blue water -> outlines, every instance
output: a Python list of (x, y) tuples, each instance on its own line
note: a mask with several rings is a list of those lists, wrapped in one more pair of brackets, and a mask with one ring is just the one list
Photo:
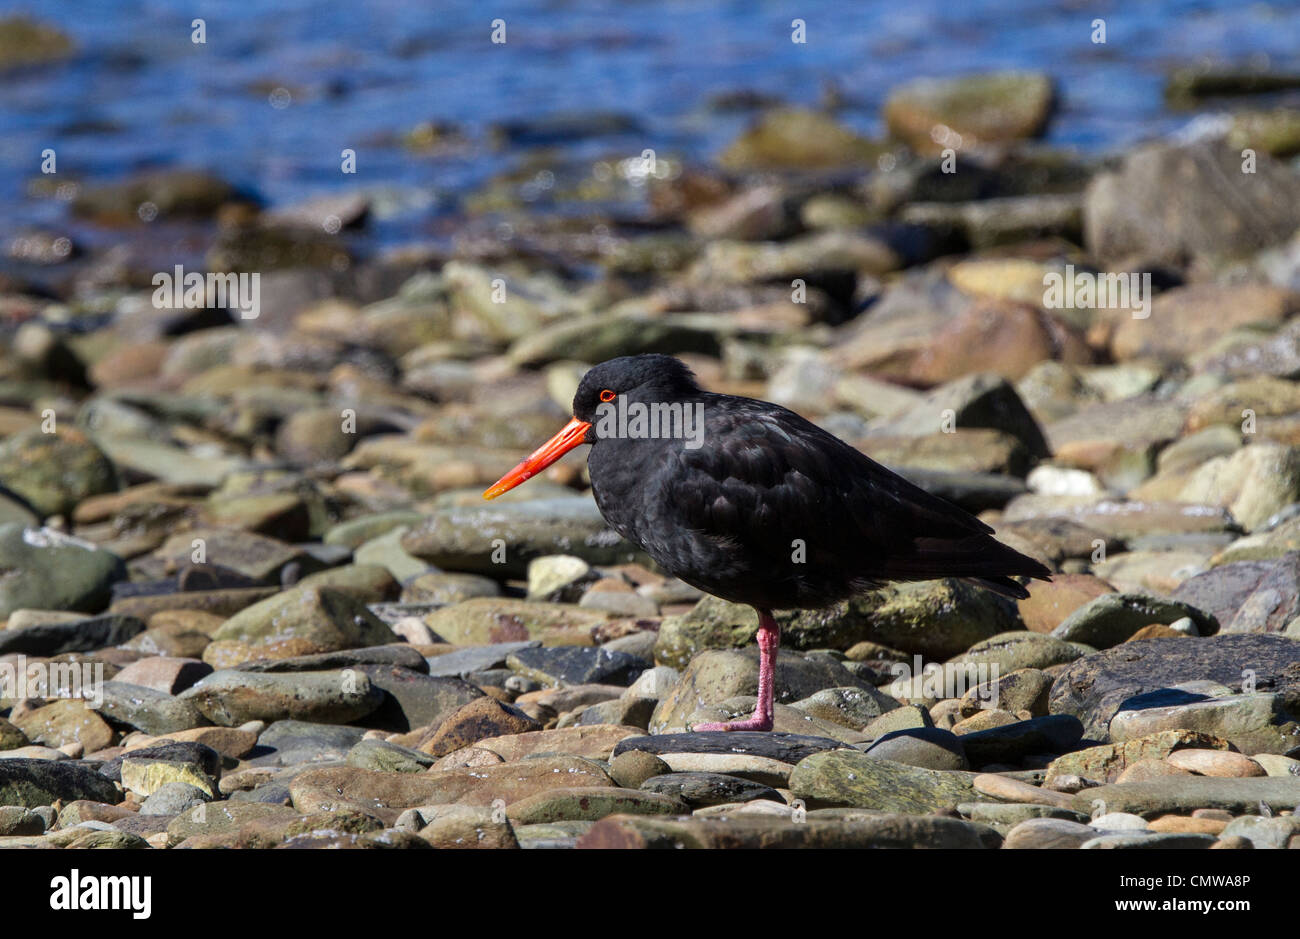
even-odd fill
[[(1169, 67), (1203, 59), (1300, 67), (1300, 1), (1140, 0), (1107, 3), (1078, 0), (885, 0), (709, 3), (702, 0), (578, 0), (542, 2), (455, 0), (226, 0), (35, 0), (26, 4), (0, 3), (0, 12), (24, 11), (58, 25), (77, 40), (79, 55), (67, 64), (0, 77), (0, 219), (57, 222), (64, 207), (24, 196), (26, 181), (37, 175), (41, 149), (55, 147), (61, 174), (107, 180), (144, 167), (171, 165), (209, 168), (279, 204), (353, 187), (395, 187), (425, 214), (521, 159), (519, 149), (492, 150), (480, 136), (493, 122), (563, 112), (614, 111), (637, 119), (635, 132), (566, 144), (578, 156), (656, 151), (703, 159), (715, 153), (753, 118), (750, 113), (711, 114), (704, 105), (718, 91), (755, 90), (795, 103), (815, 104), (832, 81), (847, 102), (839, 118), (865, 131), (879, 131), (879, 108), (890, 88), (909, 78), (1011, 67), (1045, 69), (1059, 81), (1063, 104), (1047, 135), (1052, 142), (1085, 150), (1110, 150), (1182, 127), (1194, 115), (1165, 109), (1160, 90)], [(463, 124), (473, 143), (467, 151), (438, 156), (414, 154), (395, 144), (393, 137), (428, 119)], [(207, 45), (192, 44), (190, 21), (197, 16), (207, 20)], [(357, 175), (339, 173), (340, 150), (357, 150)], [(791, 19), (807, 21), (807, 44), (791, 43)], [(1091, 20), (1106, 19), (1107, 44), (1091, 43)], [(488, 41), (495, 17), (506, 21), (506, 45)], [(270, 89), (288, 89), (288, 106), (272, 106)]]

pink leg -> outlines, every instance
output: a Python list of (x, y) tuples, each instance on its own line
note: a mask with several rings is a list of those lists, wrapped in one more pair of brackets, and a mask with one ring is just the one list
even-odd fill
[(774, 723), (774, 677), (775, 661), (780, 639), (779, 627), (769, 612), (759, 610), (759, 630), (757, 636), (760, 654), (758, 697), (755, 712), (749, 719), (722, 723), (716, 722), (693, 725), (692, 731), (770, 731)]

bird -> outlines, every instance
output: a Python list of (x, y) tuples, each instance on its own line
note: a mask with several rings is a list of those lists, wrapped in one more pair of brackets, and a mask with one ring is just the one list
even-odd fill
[(889, 582), (958, 578), (1016, 600), (1030, 596), (1016, 576), (1050, 581), (1049, 568), (995, 539), (990, 526), (954, 504), (928, 492), (793, 411), (773, 403), (705, 391), (685, 363), (667, 354), (641, 354), (610, 359), (586, 371), (573, 398), (571, 420), (555, 435), (482, 494), (491, 500), (538, 474), (575, 447), (589, 443), (588, 468), (595, 503), (609, 526), (652, 558), (662, 570), (710, 595), (753, 607), (758, 615), (759, 680), (756, 709), (747, 720), (695, 724), (692, 731), (770, 731), (774, 725), (775, 664), (781, 633), (773, 611), (823, 608)]

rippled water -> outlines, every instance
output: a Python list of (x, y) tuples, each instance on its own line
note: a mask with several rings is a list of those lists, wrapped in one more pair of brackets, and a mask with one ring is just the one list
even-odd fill
[[(69, 64), (0, 77), (0, 207), (8, 220), (55, 220), (63, 208), (24, 199), (24, 182), (36, 174), (42, 148), (56, 147), (62, 172), (85, 178), (116, 178), (141, 167), (169, 165), (208, 167), (278, 204), (356, 186), (397, 186), (406, 206), (438, 206), (516, 160), (524, 144), (423, 157), (400, 146), (394, 138), (424, 120), (456, 121), (476, 140), (493, 123), (561, 112), (615, 112), (636, 118), (635, 130), (559, 144), (578, 156), (654, 149), (696, 157), (713, 154), (753, 117), (749, 112), (720, 113), (705, 106), (716, 93), (750, 89), (797, 103), (817, 103), (831, 83), (846, 100), (840, 118), (866, 131), (878, 130), (879, 107), (889, 89), (907, 78), (1004, 67), (1045, 68), (1059, 80), (1064, 102), (1048, 134), (1053, 142), (1094, 150), (1113, 148), (1184, 125), (1192, 115), (1166, 110), (1160, 94), (1168, 68), (1203, 58), (1239, 62), (1250, 58), (1292, 68), (1300, 61), (1300, 3), (1229, 0), (1148, 0), (1112, 3), (1028, 0), (931, 0), (792, 3), (606, 0), (537, 3), (466, 0), (271, 0), (243, 3), (196, 0), (82, 0), (12, 6), (60, 26), (77, 40), (79, 55)], [(342, 148), (358, 151), (358, 175), (338, 172)], [(207, 45), (190, 42), (191, 19), (206, 19)], [(1090, 42), (1091, 20), (1106, 18), (1107, 44)], [(789, 41), (794, 16), (807, 21), (807, 44)], [(507, 44), (490, 43), (491, 20), (506, 20)]]

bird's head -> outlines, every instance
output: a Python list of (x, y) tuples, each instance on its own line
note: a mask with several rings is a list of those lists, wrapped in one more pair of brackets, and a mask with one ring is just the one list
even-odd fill
[(677, 358), (660, 354), (645, 354), (612, 359), (591, 368), (582, 378), (572, 404), (573, 417), (560, 431), (485, 492), (484, 499), (493, 499), (543, 471), (570, 450), (584, 443), (596, 444), (600, 439), (595, 426), (602, 410), (634, 402), (649, 404), (681, 401), (700, 391), (691, 370)]

